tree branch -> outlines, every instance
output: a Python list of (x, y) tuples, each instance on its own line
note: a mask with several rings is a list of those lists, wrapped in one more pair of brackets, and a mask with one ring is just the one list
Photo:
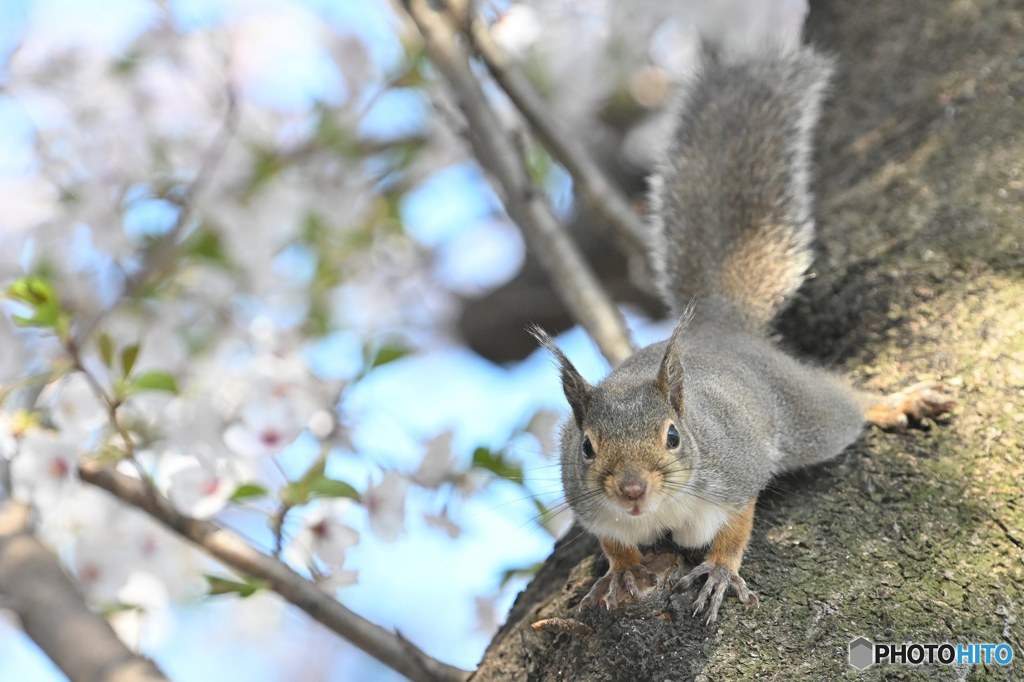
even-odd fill
[(108, 622), (88, 609), (78, 592), (62, 570), (55, 556), (38, 541), (28, 528), (29, 510), (25, 505), (10, 500), (0, 511), (0, 593), (6, 602), (18, 615), (26, 633), (70, 679), (91, 682), (155, 682), (167, 679), (153, 662), (134, 654), (117, 637)]
[(519, 67), (509, 60), (478, 13), (474, 12), (470, 3), (464, 3), (457, 7), (449, 0), (450, 11), (493, 77), (516, 106), (544, 145), (572, 176), (577, 188), (594, 209), (606, 220), (627, 251), (640, 255), (647, 266), (647, 246), (643, 224), (619, 187), (610, 180), (574, 135), (549, 113), (550, 108)]
[(400, 636), (370, 622), (344, 606), (282, 562), (255, 549), (234, 533), (209, 522), (190, 518), (177, 512), (163, 496), (153, 496), (140, 481), (94, 463), (81, 463), (78, 474), (82, 480), (105, 490), (121, 500), (145, 512), (225, 564), (242, 573), (265, 582), (275, 592), (325, 626), (373, 657), (416, 682), (459, 681), (467, 679), (469, 673), (432, 658)]
[(575, 245), (565, 232), (542, 193), (532, 182), (520, 151), (500, 123), (470, 67), (467, 56), (458, 45), (456, 33), (446, 18), (431, 7), (428, 0), (403, 0), (403, 5), (423, 35), (425, 46), (434, 64), (446, 79), (469, 125), (470, 139), (475, 154), (482, 166), (496, 182), (510, 216), (519, 225), (527, 242), (552, 279), (555, 289), (575, 318), (588, 332), (611, 363), (616, 364), (630, 355), (632, 347), (628, 331), (620, 314)]

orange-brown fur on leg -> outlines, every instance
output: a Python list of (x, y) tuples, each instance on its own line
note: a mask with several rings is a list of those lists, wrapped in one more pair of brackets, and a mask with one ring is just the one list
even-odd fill
[(738, 572), (741, 564), (743, 555), (748, 544), (752, 530), (755, 504), (756, 500), (752, 500), (741, 512), (731, 519), (729, 523), (721, 529), (714, 539), (706, 558), (707, 562), (726, 566), (734, 572)]
[(626, 546), (614, 540), (600, 540), (601, 547), (609, 561), (610, 566), (609, 571), (625, 571), (630, 569), (641, 563), (641, 554), (636, 546)]
[(663, 576), (654, 573), (645, 565), (641, 554), (636, 546), (628, 546), (613, 540), (600, 539), (600, 543), (609, 562), (609, 569), (605, 576), (598, 580), (580, 603), (580, 609), (603, 605), (609, 609), (614, 609), (622, 603), (643, 598), (662, 583)]
[(682, 579), (681, 583), (684, 588), (690, 587), (700, 576), (708, 575), (705, 584), (695, 600), (694, 616), (707, 606), (708, 615), (707, 624), (713, 622), (716, 618), (727, 588), (732, 586), (736, 592), (740, 601), (750, 605), (757, 605), (758, 601), (756, 595), (749, 590), (745, 582), (738, 574), (744, 553), (751, 535), (756, 498), (751, 500), (745, 508), (731, 519), (716, 535), (703, 563), (698, 566)]

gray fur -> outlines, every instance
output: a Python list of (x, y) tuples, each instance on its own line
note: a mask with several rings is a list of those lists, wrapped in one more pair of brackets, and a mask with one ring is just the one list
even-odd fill
[[(832, 69), (830, 61), (808, 47), (792, 50), (768, 49), (742, 62), (725, 62), (706, 55), (696, 75), (676, 99), (675, 131), (651, 180), (649, 196), (652, 259), (663, 298), (677, 314), (690, 299), (733, 292), (729, 299), (755, 328), (766, 324), (800, 285), (812, 259), (810, 246), (813, 236), (809, 182), (812, 132)], [(730, 255), (761, 240), (782, 250), (784, 258), (768, 257), (732, 273), (726, 271)], [(742, 280), (728, 287), (730, 277)]]
[[(858, 393), (824, 370), (804, 365), (779, 350), (768, 340), (729, 323), (698, 319), (688, 328), (672, 352), (681, 355), (684, 375), (683, 415), (677, 415), (656, 386), (655, 375), (668, 349), (668, 341), (642, 348), (595, 387), (594, 397), (582, 423), (584, 430), (601, 436), (605, 444), (594, 464), (587, 465), (580, 455), (581, 431), (571, 420), (564, 426), (562, 446), (563, 489), (583, 524), (592, 529), (614, 515), (617, 522), (634, 523), (632, 519), (618, 519), (622, 512), (607, 504), (582, 503), (600, 485), (591, 468), (622, 470), (629, 466), (658, 467), (667, 456), (660, 440), (659, 426), (665, 418), (677, 419), (684, 436), (684, 451), (677, 456), (680, 471), (672, 497), (676, 503), (688, 496), (710, 501), (735, 512), (761, 491), (775, 475), (831, 459), (860, 436), (864, 424), (863, 404)], [(672, 527), (668, 526), (645, 533), (648, 542)], [(658, 523), (656, 514), (647, 522)]]

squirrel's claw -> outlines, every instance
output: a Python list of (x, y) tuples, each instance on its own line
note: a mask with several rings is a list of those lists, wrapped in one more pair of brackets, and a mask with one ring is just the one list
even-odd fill
[(949, 388), (942, 382), (919, 382), (897, 393), (903, 398), (901, 407), (907, 416), (914, 421), (919, 421), (926, 417), (934, 417), (939, 416), (949, 411), (956, 406), (956, 401), (949, 393)]
[(617, 608), (620, 604), (639, 599), (654, 589), (658, 582), (657, 576), (645, 566), (639, 564), (628, 569), (620, 571), (609, 570), (607, 574), (598, 580), (580, 603), (579, 609), (593, 608), (601, 605), (610, 610)]
[(757, 606), (759, 602), (756, 596), (747, 586), (744, 580), (736, 573), (732, 571), (726, 566), (709, 562), (703, 562), (680, 580), (680, 586), (687, 590), (700, 577), (707, 575), (707, 580), (694, 601), (694, 617), (707, 608), (706, 624), (711, 625), (716, 619), (726, 591), (731, 586), (737, 594), (739, 601), (750, 606)]
[(868, 408), (866, 418), (868, 422), (884, 430), (895, 431), (902, 431), (928, 417), (937, 417), (948, 412), (956, 406), (956, 400), (950, 395), (948, 387), (940, 382), (920, 382), (898, 392), (888, 395)]

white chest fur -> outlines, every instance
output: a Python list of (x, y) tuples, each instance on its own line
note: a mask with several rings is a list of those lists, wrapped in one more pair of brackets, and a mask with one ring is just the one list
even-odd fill
[(592, 519), (581, 519), (586, 527), (599, 538), (615, 539), (626, 545), (639, 545), (652, 543), (667, 531), (671, 531), (673, 541), (681, 546), (689, 548), (701, 548), (709, 545), (715, 536), (728, 520), (730, 512), (721, 505), (681, 493), (674, 493), (672, 498), (662, 494), (651, 509), (639, 516), (631, 516), (624, 510), (616, 507), (609, 501), (601, 505)]

